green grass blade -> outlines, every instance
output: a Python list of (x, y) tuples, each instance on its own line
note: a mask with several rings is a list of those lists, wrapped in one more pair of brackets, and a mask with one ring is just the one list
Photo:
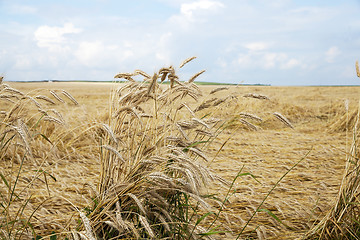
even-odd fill
[(209, 232), (204, 233), (200, 233), (197, 235), (206, 236), (213, 235), (223, 233), (225, 233), (225, 231), (211, 231)]
[(268, 214), (279, 223), (283, 225), (284, 226), (289, 229), (294, 229), (292, 228), (286, 224), (281, 221), (274, 213), (267, 209), (260, 209), (256, 212), (266, 212)]
[(48, 171), (42, 170), (32, 170), (35, 172), (39, 172), (45, 174), (49, 176), (55, 181), (57, 181), (57, 179), (52, 175), (47, 172)]
[(0, 151), (1, 150), (3, 150), (8, 144), (15, 136), (16, 135), (11, 136), (9, 139), (8, 138), (4, 144), (3, 141), (5, 137), (6, 134), (5, 134), (1, 142), (2, 142), (1, 145)]
[(214, 212), (208, 212), (206, 213), (199, 218), (196, 222), (195, 226), (196, 226), (203, 220), (208, 216), (212, 214), (214, 214)]
[(200, 144), (207, 143), (210, 141), (208, 140), (204, 141), (201, 141), (195, 142), (184, 148), (183, 151), (186, 152), (190, 149), (188, 148), (194, 147)]
[(239, 239), (239, 238), (246, 228), (251, 221), (262, 206), (266, 200), (273, 191), (279, 184), (283, 178), (289, 174), (294, 168), (308, 156), (312, 149), (311, 149), (305, 154), (306, 155), (297, 162), (287, 171), (283, 175), (275, 184), (270, 190), (259, 205), (256, 210), (252, 215), (240, 232), (237, 237), (236, 240)]
[(26, 154), (27, 153), (25, 153), (22, 159), (20, 164), (18, 173), (16, 177), (14, 185), (11, 191), (9, 202), (9, 206), (11, 204), (13, 195), (18, 196), (15, 193), (16, 186), (20, 176), (21, 171), (24, 161)]
[(259, 183), (261, 182), (256, 178), (257, 177), (250, 173), (241, 173), (241, 175), (240, 173), (238, 177), (243, 176), (250, 176), (256, 181)]
[(217, 220), (219, 216), (222, 211), (226, 201), (228, 201), (230, 193), (231, 192), (234, 185), (236, 181), (239, 177), (245, 175), (249, 175), (247, 174), (241, 173), (244, 167), (243, 165), (242, 167), (234, 178), (230, 186), (226, 195), (225, 194), (225, 199), (224, 199), (218, 212), (215, 218), (209, 226), (208, 229), (210, 229), (214, 224)]
[(0, 175), (0, 176), (3, 181), (9, 190), (11, 189), (11, 188), (8, 183), (5, 177), (1, 172)]
[(39, 135), (42, 137), (52, 145), (54, 144), (49, 140), (49, 138), (43, 134), (40, 133)]

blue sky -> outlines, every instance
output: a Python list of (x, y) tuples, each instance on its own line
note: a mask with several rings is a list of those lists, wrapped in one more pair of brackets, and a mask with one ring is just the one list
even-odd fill
[(33, 1), (7, 0), (0, 0), (0, 73), (8, 80), (39, 80), (44, 79), (85, 80), (110, 80), (119, 72), (131, 72), (136, 69), (142, 69), (150, 74), (162, 67), (172, 65), (177, 66), (186, 58), (197, 55), (197, 59), (179, 71), (179, 75), (185, 80), (202, 69), (206, 69), (206, 73), (200, 76), (198, 80), (229, 83), (259, 83), (275, 85), (344, 85), (360, 84), (355, 72), (355, 61), (360, 59), (360, 0), (300, 0), (296, 1), (284, 0), (130, 0), (64, 0), (60, 1), (40, 0)]

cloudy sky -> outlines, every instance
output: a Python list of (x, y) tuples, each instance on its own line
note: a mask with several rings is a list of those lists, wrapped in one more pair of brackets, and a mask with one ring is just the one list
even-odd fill
[(8, 80), (33, 80), (52, 79), (75, 80), (112, 80), (114, 75), (120, 72), (131, 72), (136, 69), (142, 69), (150, 74), (162, 67), (172, 65), (177, 66), (186, 58), (197, 55), (197, 59), (182, 68), (179, 74), (184, 80), (202, 69), (206, 69), (206, 73), (200, 76), (198, 80), (205, 81), (235, 83), (258, 83), (276, 85), (327, 85), (360, 84), (355, 72), (355, 61), (360, 59), (360, 0), (199, 0), (35, 0), (0, 0), (0, 73)]

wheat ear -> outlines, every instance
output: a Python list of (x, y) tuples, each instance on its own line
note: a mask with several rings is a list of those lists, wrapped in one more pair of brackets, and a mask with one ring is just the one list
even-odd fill
[(65, 101), (54, 91), (50, 90), (49, 92), (53, 95), (54, 98), (63, 103), (65, 103)]
[(259, 99), (270, 100), (267, 96), (259, 94), (253, 93), (249, 93), (247, 94), (246, 94), (242, 97), (249, 97)]
[(34, 97), (37, 99), (40, 99), (48, 102), (53, 105), (55, 105), (55, 102), (46, 96), (40, 95)]
[(76, 105), (78, 105), (79, 104), (71, 94), (64, 90), (62, 90), (62, 93), (68, 98)]
[(45, 121), (53, 122), (58, 124), (60, 125), (64, 125), (65, 123), (59, 119), (56, 118), (51, 116), (46, 116), (42, 119)]
[(240, 112), (242, 113), (238, 114), (242, 117), (251, 119), (256, 120), (261, 122), (264, 120), (259, 117), (253, 114), (248, 113), (244, 112)]
[(183, 61), (180, 65), (179, 68), (182, 68), (183, 66), (196, 58), (195, 56), (188, 58)]
[(240, 119), (239, 121), (250, 129), (256, 131), (258, 130), (258, 127), (251, 123), (243, 119)]
[(149, 75), (145, 72), (141, 70), (135, 70), (134, 72), (135, 74), (139, 74), (143, 76), (144, 77), (146, 78), (144, 79), (151, 79), (151, 76)]
[(93, 233), (92, 230), (89, 219), (86, 216), (83, 212), (79, 212), (80, 214), (80, 216), (82, 220), (86, 230), (86, 237), (90, 240), (96, 240), (96, 238), (95, 238)]
[(291, 128), (294, 128), (290, 121), (285, 117), (281, 114), (277, 112), (275, 112), (273, 113), (276, 118), (282, 122), (287, 126)]
[(229, 88), (227, 87), (219, 87), (221, 88), (217, 88), (211, 91), (210, 94), (213, 94), (219, 91), (226, 90)]
[(199, 72), (194, 75), (189, 79), (188, 83), (190, 83), (194, 82), (195, 79), (203, 73), (206, 71), (204, 70), (203, 70)]

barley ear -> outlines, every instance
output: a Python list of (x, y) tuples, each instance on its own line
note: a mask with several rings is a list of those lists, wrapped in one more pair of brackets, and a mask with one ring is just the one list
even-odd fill
[(79, 104), (76, 100), (71, 94), (64, 90), (62, 90), (62, 93), (76, 105), (80, 105)]
[(90, 226), (90, 221), (83, 212), (79, 212), (81, 218), (85, 227), (86, 232), (85, 233), (85, 234), (87, 238), (87, 239), (92, 240), (96, 240), (96, 238), (94, 236), (91, 225)]
[(279, 120), (287, 126), (291, 128), (295, 128), (294, 127), (288, 119), (281, 114), (277, 112), (274, 112), (273, 115)]
[(195, 56), (188, 58), (183, 61), (180, 65), (179, 68), (181, 68), (186, 64), (196, 58)]
[(194, 82), (195, 79), (200, 75), (206, 71), (204, 70), (203, 70), (199, 72), (194, 75), (189, 79), (188, 83), (190, 83)]
[(359, 63), (357, 60), (355, 65), (356, 67), (356, 72), (358, 77), (360, 78), (360, 72), (359, 67)]

